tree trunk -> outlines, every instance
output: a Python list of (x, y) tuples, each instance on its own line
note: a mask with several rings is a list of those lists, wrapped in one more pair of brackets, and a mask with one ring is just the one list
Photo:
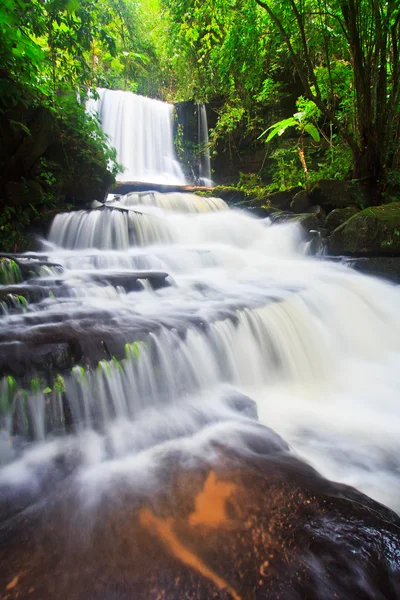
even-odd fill
[(376, 142), (376, 137), (371, 135), (365, 138), (361, 148), (357, 150), (353, 149), (353, 179), (362, 180), (368, 188), (371, 198), (371, 202), (375, 204), (379, 203), (380, 194), (383, 190), (384, 174), (383, 154), (379, 146)]

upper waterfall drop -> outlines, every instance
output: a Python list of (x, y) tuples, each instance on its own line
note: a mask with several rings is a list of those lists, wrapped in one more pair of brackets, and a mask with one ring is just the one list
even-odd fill
[(123, 165), (124, 171), (118, 175), (118, 180), (122, 182), (135, 181), (139, 182), (175, 185), (186, 185), (186, 180), (175, 154), (173, 139), (172, 119), (173, 105), (161, 101), (140, 96), (130, 92), (125, 91), (97, 88), (98, 99), (89, 99), (87, 103), (87, 110), (92, 113), (97, 113), (99, 117), (103, 131), (108, 135), (111, 145), (116, 148), (118, 162)]

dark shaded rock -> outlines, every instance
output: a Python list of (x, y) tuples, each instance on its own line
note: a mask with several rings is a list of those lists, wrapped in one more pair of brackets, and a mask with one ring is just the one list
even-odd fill
[(36, 181), (17, 181), (19, 182), (10, 181), (6, 186), (6, 196), (7, 202), (13, 206), (27, 206), (30, 204), (41, 204), (44, 200), (44, 193), (40, 184)]
[(393, 203), (391, 204), (368, 208), (356, 214), (332, 232), (328, 240), (328, 251), (336, 255), (372, 255), (377, 254), (396, 255), (400, 255), (400, 203)]
[(310, 231), (315, 229), (319, 226), (319, 221), (317, 217), (313, 214), (301, 214), (295, 216), (291, 219), (286, 222), (296, 222), (300, 224), (306, 231)]
[(309, 254), (315, 255), (320, 254), (325, 245), (325, 241), (321, 234), (320, 230), (311, 230), (309, 234), (309, 242), (308, 250)]
[(140, 283), (140, 281), (144, 280), (148, 281), (153, 289), (159, 289), (163, 287), (166, 287), (171, 284), (167, 281), (168, 273), (160, 271), (139, 271), (106, 273), (97, 271), (90, 274), (89, 278), (94, 281), (107, 283), (115, 287), (120, 286), (124, 288), (127, 292), (140, 290), (144, 287)]
[(293, 199), (302, 189), (301, 187), (295, 187), (283, 191), (274, 193), (269, 195), (265, 197), (264, 201), (269, 202), (271, 206), (280, 210), (286, 211), (291, 208), (291, 203)]
[(258, 421), (258, 416), (257, 403), (253, 400), (247, 396), (238, 392), (231, 392), (227, 397), (227, 404), (235, 410), (241, 414), (248, 417)]
[(297, 213), (301, 213), (306, 212), (310, 208), (311, 204), (310, 198), (306, 190), (302, 190), (296, 194), (293, 198), (290, 204), (290, 208), (293, 212)]
[(359, 212), (360, 212), (358, 208), (354, 207), (347, 207), (340, 209), (335, 209), (329, 213), (326, 219), (325, 224), (325, 228), (332, 231), (341, 225), (346, 221)]
[(312, 214), (317, 218), (320, 224), (321, 224), (325, 221), (326, 217), (326, 213), (324, 209), (321, 206), (317, 205), (313, 205), (306, 211), (305, 212)]
[(363, 273), (381, 277), (398, 284), (400, 283), (400, 256), (396, 257), (378, 256), (380, 257), (372, 257), (352, 258), (347, 260), (346, 263), (347, 264), (356, 270)]
[(274, 224), (293, 223), (297, 223), (301, 224), (304, 230), (308, 232), (317, 228), (319, 224), (318, 218), (313, 214), (308, 213), (300, 214), (294, 214), (290, 212), (276, 211), (270, 215), (271, 222)]
[(269, 217), (272, 223), (276, 224), (283, 223), (292, 218), (295, 216), (293, 213), (279, 210), (275, 210), (271, 213), (270, 213)]
[(49, 291), (41, 286), (35, 285), (29, 285), (22, 284), (18, 285), (12, 285), (0, 287), (0, 301), (6, 301), (8, 296), (22, 296), (28, 302), (37, 302), (49, 296)]
[(34, 373), (48, 374), (52, 372), (63, 371), (71, 368), (74, 364), (74, 360), (71, 351), (71, 347), (65, 343), (51, 343), (43, 344), (12, 342), (10, 343), (0, 343), (0, 373), (3, 375), (11, 375), (15, 377), (24, 377), (27, 372)]
[(6, 599), (52, 600), (56, 598), (103, 600), (147, 600), (155, 598), (206, 600), (265, 600), (318, 600), (334, 598), (338, 600), (397, 600), (400, 596), (399, 518), (392, 512), (349, 487), (329, 482), (291, 453), (272, 431), (262, 426), (236, 424), (207, 435), (203, 431), (194, 446), (185, 443), (158, 452), (155, 460), (136, 463), (132, 456), (125, 464), (120, 458), (117, 470), (103, 462), (102, 470), (88, 471), (89, 478), (74, 478), (74, 457), (64, 460), (60, 452), (41, 476), (41, 485), (47, 491), (42, 501), (33, 502), (32, 486), (21, 488), (19, 498), (14, 488), (2, 486), (0, 515), (4, 505), (19, 507), (0, 529), (0, 593)]
[(259, 218), (266, 218), (277, 212), (272, 207), (256, 206), (246, 206), (245, 211)]
[(100, 201), (104, 200), (114, 181), (113, 175), (109, 172), (104, 170), (103, 165), (99, 164), (94, 161), (90, 162), (88, 160), (85, 173), (82, 169), (77, 177), (74, 178), (72, 173), (62, 181), (62, 188), (66, 197), (72, 200), (75, 206), (80, 207), (85, 207), (91, 203), (94, 199)]
[(357, 181), (327, 180), (319, 180), (313, 184), (308, 193), (312, 204), (316, 204), (320, 205), (328, 212), (336, 208), (345, 208), (351, 206), (363, 207), (367, 206), (371, 203), (368, 190)]

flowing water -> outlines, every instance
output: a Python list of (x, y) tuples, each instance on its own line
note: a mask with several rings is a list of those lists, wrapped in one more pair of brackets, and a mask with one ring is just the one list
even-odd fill
[[(4, 377), (2, 385), (0, 456), (5, 464), (0, 472), (0, 485), (40, 487), (43, 473), (55, 455), (73, 448), (82, 469), (109, 469), (124, 457), (146, 471), (145, 451), (160, 452), (167, 443), (189, 443), (200, 430), (217, 431), (211, 427), (225, 420), (216, 434), (239, 444), (231, 424), (246, 428), (250, 420), (233, 409), (230, 400), (243, 394), (256, 400), (260, 422), (276, 430), (299, 454), (329, 478), (352, 485), (399, 511), (400, 507), (399, 439), (400, 413), (398, 393), (400, 378), (398, 287), (357, 273), (344, 266), (307, 255), (308, 246), (297, 225), (276, 225), (229, 208), (219, 199), (151, 193), (131, 194), (103, 208), (57, 215), (42, 253), (30, 256), (29, 264), (39, 264), (34, 277), (28, 281), (28, 305), (12, 306), (0, 319), (0, 356), (17, 356), (14, 364), (9, 357), (8, 369), (18, 382)], [(26, 367), (47, 348), (58, 353), (58, 362), (46, 362), (48, 381), (30, 383), (26, 377), (19, 382), (16, 364), (23, 359), (22, 349), (33, 348)]]
[(117, 151), (117, 160), (125, 169), (118, 176), (119, 182), (134, 181), (178, 185), (184, 185), (186, 181), (181, 167), (176, 158), (173, 142), (173, 133), (171, 125), (173, 105), (127, 92), (97, 88), (98, 99), (89, 99), (86, 109), (99, 117), (103, 131), (108, 135), (110, 143)]

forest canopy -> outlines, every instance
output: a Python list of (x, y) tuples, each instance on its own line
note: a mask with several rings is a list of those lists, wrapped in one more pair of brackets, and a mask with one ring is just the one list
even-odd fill
[(99, 86), (127, 90), (171, 101), (189, 100), (212, 102), (217, 116), (210, 139), (215, 153), (238, 151), (244, 139), (246, 147), (262, 148), (276, 172), (271, 176), (272, 186), (280, 187), (325, 177), (366, 179), (380, 190), (400, 183), (399, 121), (400, 89), (399, 69), (400, 8), (397, 0), (301, 0), (93, 0), (3, 0), (0, 9), (0, 90), (3, 108), (20, 102), (46, 104), (63, 115), (78, 96), (83, 100), (88, 90)]

